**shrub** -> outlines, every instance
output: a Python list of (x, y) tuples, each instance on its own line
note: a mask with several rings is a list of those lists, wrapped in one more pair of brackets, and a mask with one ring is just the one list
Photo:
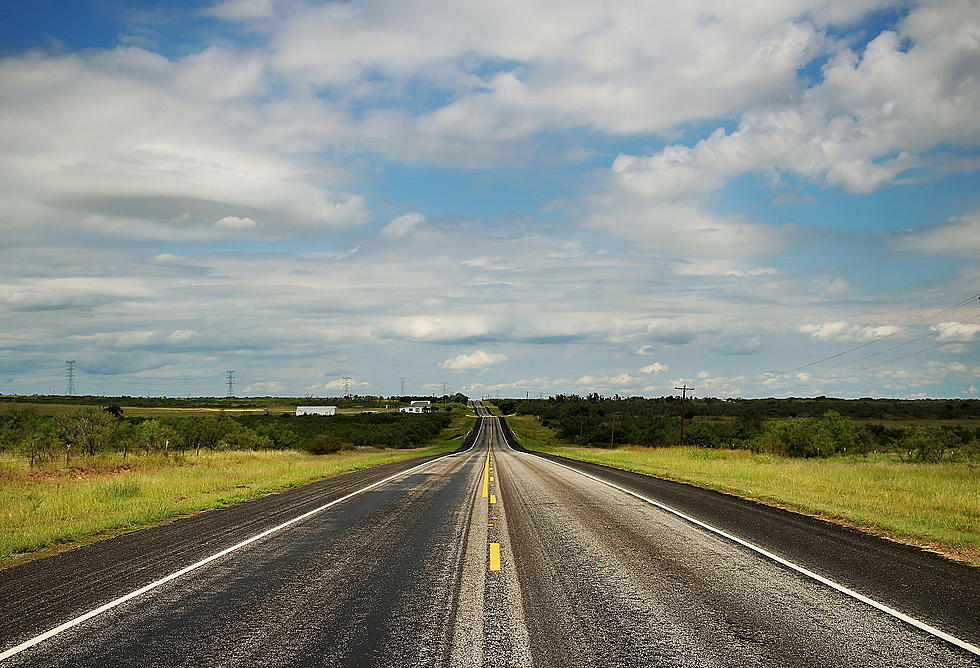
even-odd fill
[(352, 444), (344, 442), (334, 436), (326, 435), (319, 435), (310, 439), (303, 444), (303, 449), (311, 454), (318, 455), (333, 454), (345, 450), (352, 450), (354, 446)]

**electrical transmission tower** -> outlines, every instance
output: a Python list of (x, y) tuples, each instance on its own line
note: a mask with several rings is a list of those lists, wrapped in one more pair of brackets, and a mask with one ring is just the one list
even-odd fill
[(343, 377), (344, 384), (343, 382), (344, 392), (344, 398), (350, 398), (351, 394), (351, 387), (352, 377), (348, 376)]
[(66, 360), (65, 363), (66, 391), (66, 395), (70, 396), (74, 396), (74, 376), (76, 361), (74, 360)]
[(445, 381), (442, 384), (442, 394), (444, 398), (444, 402), (448, 396), (448, 394), (447, 389), (448, 385)]
[(405, 396), (406, 394), (406, 377), (400, 377), (401, 396)]
[(235, 370), (226, 370), (226, 374), (227, 394), (228, 397), (234, 397), (234, 386)]

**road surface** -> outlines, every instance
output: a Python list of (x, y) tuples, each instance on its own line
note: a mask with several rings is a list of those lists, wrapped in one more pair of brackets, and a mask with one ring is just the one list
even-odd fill
[(4, 666), (840, 666), (980, 666), (980, 571), (936, 556), (816, 520), (685, 485), (524, 452), (505, 433), (505, 427), (477, 403), (480, 419), (469, 448), (446, 456), (388, 465), (339, 477), (105, 541), (0, 572), (0, 650)]

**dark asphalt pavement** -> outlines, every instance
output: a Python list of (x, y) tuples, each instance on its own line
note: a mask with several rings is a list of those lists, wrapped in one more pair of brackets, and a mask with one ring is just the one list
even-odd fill
[[(4, 660), (10, 666), (845, 666), (964, 666), (980, 664), (979, 657), (664, 510), (567, 468), (572, 466), (680, 510), (971, 643), (980, 641), (980, 572), (933, 555), (822, 522), (717, 493), (606, 468), (546, 458), (511, 448), (500, 420), (483, 418), (471, 448), (427, 462), (416, 460), (350, 474), (87, 546), (58, 556), (0, 571), (0, 652), (252, 536), (390, 476), (397, 476), (135, 597)], [(500, 570), (491, 569), (490, 544), (500, 545)]]

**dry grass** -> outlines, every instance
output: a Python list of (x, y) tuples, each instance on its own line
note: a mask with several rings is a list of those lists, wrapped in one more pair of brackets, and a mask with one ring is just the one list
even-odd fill
[(158, 456), (131, 457), (124, 462), (117, 457), (76, 460), (70, 470), (55, 466), (31, 470), (21, 461), (0, 461), (0, 567), (47, 555), (98, 538), (150, 525), (201, 510), (220, 507), (279, 490), (347, 472), (414, 457), (451, 451), (460, 445), (459, 437), (427, 448), (396, 450), (365, 448), (330, 455), (316, 456), (294, 451), (231, 451), (164, 459)]
[(797, 459), (737, 450), (686, 448), (655, 448), (632, 446), (609, 449), (573, 447), (558, 442), (552, 431), (539, 425), (532, 417), (508, 418), (527, 448), (699, 485), (853, 526), (893, 539), (931, 549), (980, 566), (980, 468), (966, 463), (914, 464), (899, 462), (886, 456), (846, 459)]

